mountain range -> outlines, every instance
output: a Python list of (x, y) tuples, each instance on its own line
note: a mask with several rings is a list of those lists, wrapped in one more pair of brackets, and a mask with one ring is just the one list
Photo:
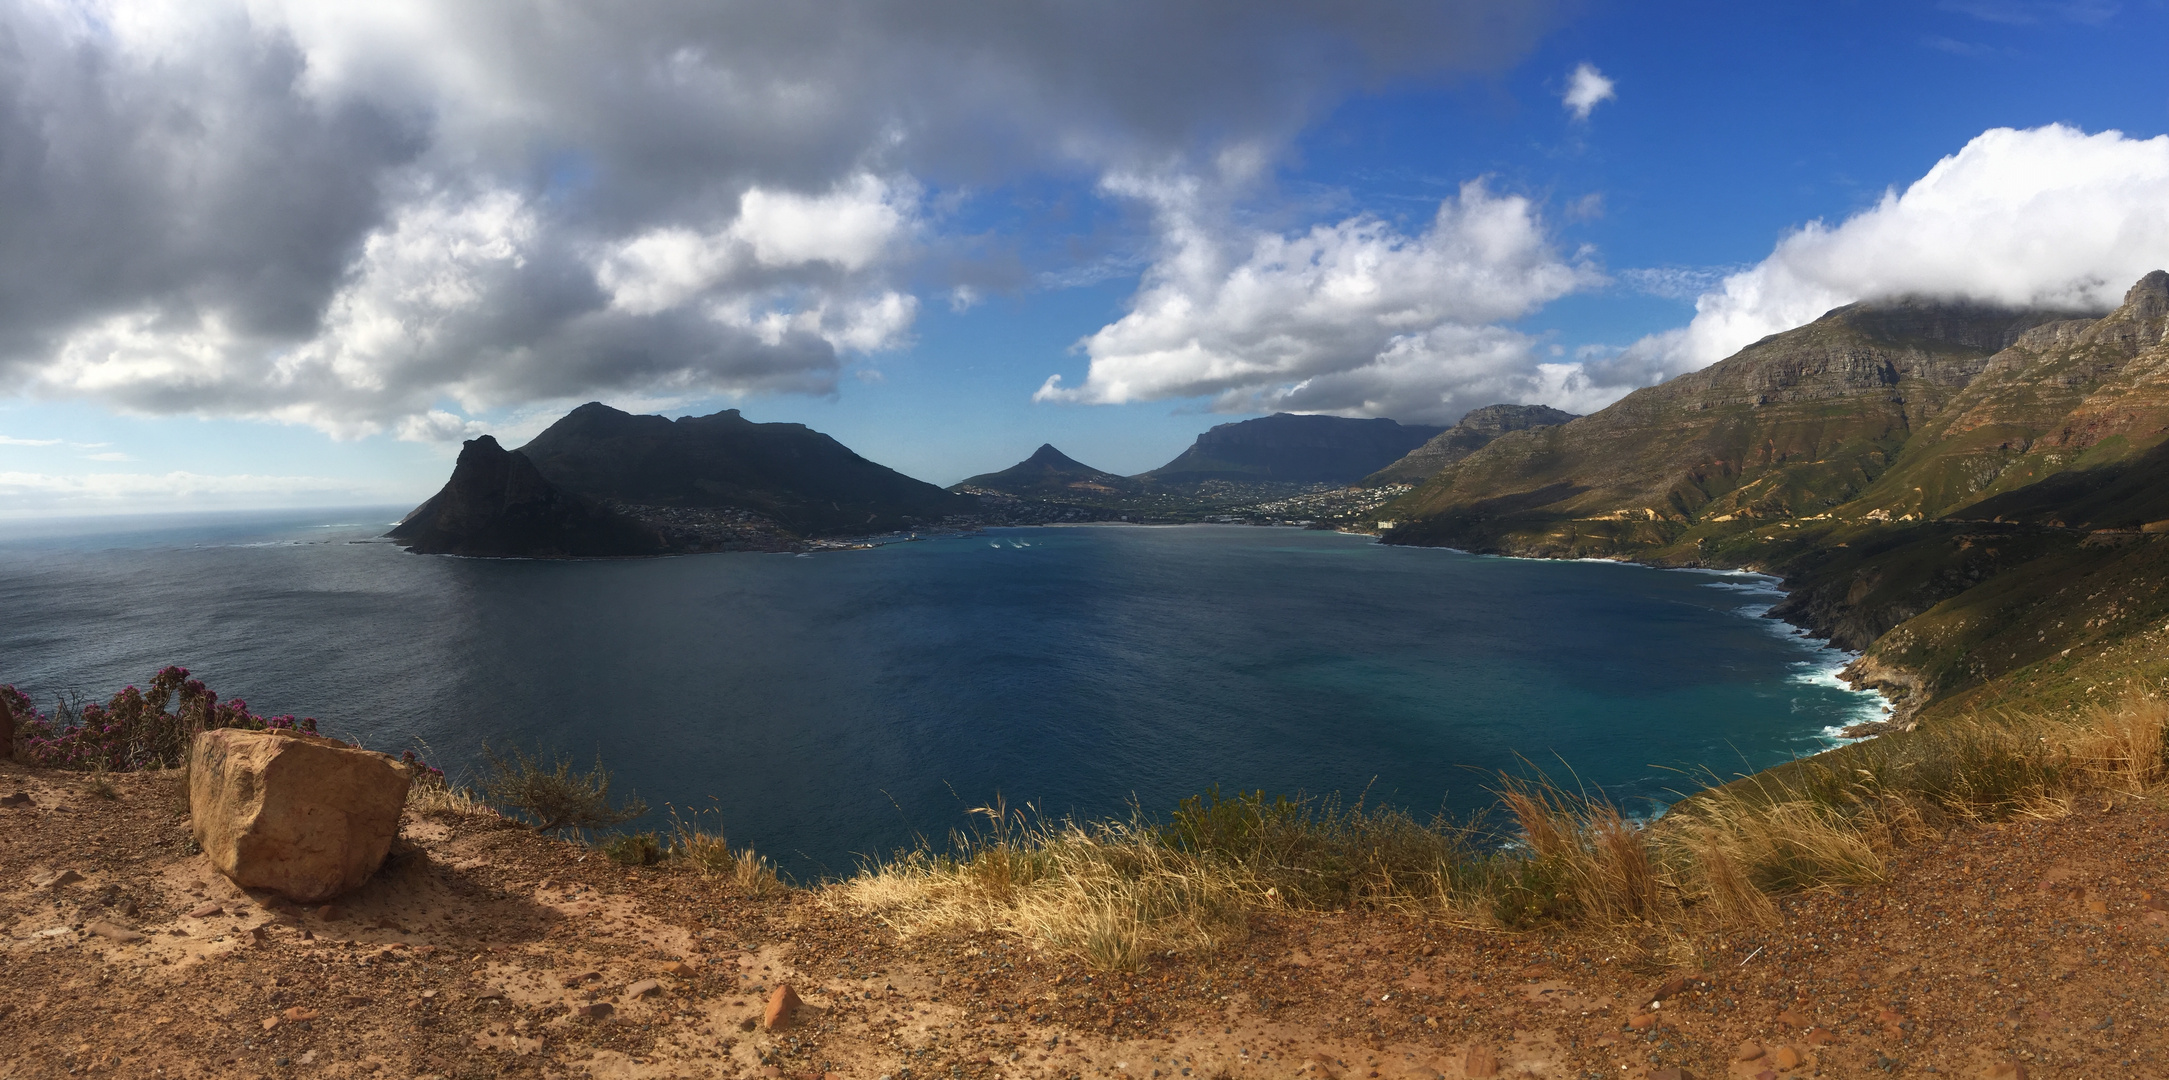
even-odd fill
[(1935, 701), (1955, 708), (1992, 700), (2068, 706), (2104, 682), (2102, 668), (2073, 660), (2118, 653), (2169, 616), (2169, 447), (2169, 274), (2157, 271), (2137, 282), (2110, 314), (2006, 309), (1917, 298), (1844, 306), (1807, 325), (1759, 341), (1711, 367), (1633, 393), (1606, 409), (1564, 424), (1502, 434), (1380, 510), (1389, 541), (1527, 556), (1624, 558), (1664, 565), (1750, 568), (1784, 576), (1790, 594), (1775, 613), (1866, 653), (1852, 677), (1894, 692), (1910, 710)]

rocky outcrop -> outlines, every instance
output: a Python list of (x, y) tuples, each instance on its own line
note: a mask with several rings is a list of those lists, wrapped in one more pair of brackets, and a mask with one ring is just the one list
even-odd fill
[(544, 477), (524, 454), (503, 449), (492, 436), (484, 435), (465, 443), (451, 478), (441, 491), (405, 517), (388, 535), (417, 553), (496, 557), (564, 558), (659, 554), (665, 549), (657, 533), (587, 497), (564, 490)]
[(195, 736), (189, 761), (189, 798), (192, 835), (214, 868), (241, 888), (270, 890), (298, 902), (318, 903), (359, 887), (381, 866), (396, 835), (410, 782), (409, 772), (396, 760), (320, 736), (285, 732), (212, 729)]
[(1421, 483), (1447, 466), (1468, 456), (1508, 432), (1561, 424), (1577, 419), (1579, 415), (1542, 405), (1498, 404), (1472, 410), (1455, 425), (1429, 440), (1389, 466), (1365, 478), (1362, 484), (1375, 487), (1398, 483)]
[(1193, 445), (1167, 464), (1138, 478), (1159, 484), (1186, 484), (1210, 481), (1349, 484), (1389, 465), (1445, 429), (1431, 426), (1403, 425), (1389, 419), (1363, 419), (1283, 413), (1248, 421), (1219, 425), (1198, 436)]

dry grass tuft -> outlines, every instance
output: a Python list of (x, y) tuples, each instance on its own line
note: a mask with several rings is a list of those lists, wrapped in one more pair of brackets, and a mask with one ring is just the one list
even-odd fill
[(688, 819), (672, 807), (666, 845), (666, 859), (689, 866), (707, 878), (729, 880), (740, 892), (757, 897), (776, 895), (787, 890), (772, 862), (749, 847), (734, 851), (720, 828), (712, 832), (700, 826), (697, 815)]

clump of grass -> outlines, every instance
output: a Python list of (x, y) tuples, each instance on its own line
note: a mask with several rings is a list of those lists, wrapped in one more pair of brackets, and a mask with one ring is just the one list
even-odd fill
[(608, 858), (621, 865), (642, 867), (656, 865), (664, 860), (666, 853), (660, 838), (653, 831), (625, 834), (617, 834), (604, 838), (598, 846)]
[(722, 830), (708, 831), (699, 824), (697, 817), (687, 818), (672, 808), (666, 855), (670, 860), (686, 865), (707, 878), (728, 880), (743, 894), (758, 897), (775, 895), (787, 890), (773, 863), (750, 847), (733, 850)]
[(1205, 951), (1246, 935), (1250, 910), (1283, 902), (1273, 889), (1235, 862), (1170, 845), (1159, 824), (1138, 816), (1127, 822), (1082, 823), (1069, 819), (1051, 821), (997, 806), (978, 809), (986, 824), (974, 833), (954, 835), (946, 852), (922, 846), (830, 887), (831, 896), (841, 904), (882, 918), (906, 934), (952, 929), (1003, 930), (1019, 933), (1107, 970), (1133, 969), (1153, 953)]
[(636, 794), (621, 802), (612, 802), (611, 775), (598, 758), (591, 769), (577, 773), (570, 758), (559, 753), (546, 760), (541, 752), (531, 755), (515, 745), (502, 758), (485, 744), (483, 750), (489, 772), (482, 784), (482, 799), (503, 813), (527, 821), (537, 833), (609, 829), (646, 815), (648, 806)]

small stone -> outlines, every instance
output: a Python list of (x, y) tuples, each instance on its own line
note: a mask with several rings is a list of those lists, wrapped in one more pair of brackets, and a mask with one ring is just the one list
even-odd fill
[(1760, 1044), (1750, 1041), (1741, 1044), (1737, 1049), (1733, 1059), (1738, 1062), (1748, 1062), (1758, 1060), (1764, 1056), (1765, 1050)]
[(224, 910), (218, 903), (208, 901), (190, 910), (186, 916), (190, 918), (203, 919), (223, 914)]
[(1651, 1003), (1663, 1001), (1684, 991), (1688, 985), (1688, 979), (1682, 975), (1676, 975), (1662, 982), (1650, 995), (1648, 999)]
[(84, 876), (72, 869), (66, 869), (53, 874), (43, 875), (33, 879), (32, 883), (34, 887), (43, 888), (57, 888), (83, 881)]
[(300, 1006), (293, 1006), (284, 1010), (281, 1015), (285, 1021), (298, 1023), (318, 1019), (321, 1011)]
[(683, 961), (679, 961), (668, 965), (663, 969), (663, 973), (677, 978), (690, 978), (696, 975), (697, 971), (693, 966)]
[(2105, 901), (2099, 900), (2090, 900), (2086, 902), (2086, 910), (2092, 914), (2107, 914), (2109, 910), (2109, 906)]
[(86, 931), (92, 934), (118, 943), (127, 944), (137, 943), (147, 940), (146, 936), (133, 930), (105, 921), (95, 921), (85, 927)]
[(1628, 1022), (1628, 1026), (1636, 1030), (1645, 1031), (1657, 1026), (1659, 1019), (1657, 1015), (1650, 1013), (1643, 1013), (1631, 1017)]
[(1473, 1078), (1487, 1078), (1496, 1076), (1499, 1072), (1500, 1064), (1496, 1054), (1487, 1046), (1477, 1044), (1470, 1046), (1465, 1055), (1463, 1065), (1464, 1075)]
[(30, 795), (22, 790), (0, 798), (0, 807), (17, 808), (15, 807), (29, 808), (35, 805)]
[(614, 1011), (614, 1006), (606, 1002), (593, 1002), (583, 1004), (575, 1008), (576, 1015), (591, 1020), (600, 1020), (609, 1017)]
[(755, 1030), (759, 1025), (759, 1018), (749, 1016), (740, 1021), (738, 1025), (740, 1030), (750, 1032)]
[(1806, 1016), (1794, 1009), (1788, 1008), (1780, 1012), (1776, 1018), (1783, 1025), (1796, 1029), (1803, 1029), (1811, 1026), (1812, 1021)]
[(2014, 1062), (1999, 1062), (1988, 1067), (1982, 1075), (1984, 1080), (2028, 1080), (2028, 1070), (2021, 1064)]
[(1427, 943), (1420, 948), (1420, 955), (1427, 957), (1435, 956), (1437, 950), (1434, 944)]
[(777, 1031), (789, 1025), (794, 1011), (801, 1005), (801, 1000), (793, 988), (787, 984), (777, 986), (771, 994), (763, 1015), (761, 1026), (764, 1030)]
[(316, 909), (315, 914), (321, 921), (329, 923), (339, 921), (344, 917), (343, 911), (335, 904), (324, 904)]
[(1806, 1060), (1799, 1050), (1789, 1045), (1780, 1045), (1771, 1053), (1771, 1062), (1781, 1071), (1788, 1071), (1798, 1067)]
[(265, 1018), (259, 1023), (263, 1031), (271, 1031), (280, 1025), (280, 1018), (275, 1016)]
[(1649, 1074), (1649, 1080), (1695, 1080), (1694, 1074), (1680, 1067), (1667, 1067), (1655, 1071)]
[(569, 989), (589, 981), (600, 980), (602, 976), (599, 971), (589, 971), (573, 975), (567, 976), (561, 980), (562, 986)]
[(1817, 1026), (1809, 1028), (1803, 1037), (1803, 1041), (1809, 1045), (1818, 1047), (1829, 1045), (1835, 1041), (1836, 1035), (1832, 1029)]
[(651, 995), (661, 993), (662, 987), (658, 980), (648, 979), (636, 982), (628, 986), (625, 991), (625, 997), (629, 1000), (636, 1000)]

